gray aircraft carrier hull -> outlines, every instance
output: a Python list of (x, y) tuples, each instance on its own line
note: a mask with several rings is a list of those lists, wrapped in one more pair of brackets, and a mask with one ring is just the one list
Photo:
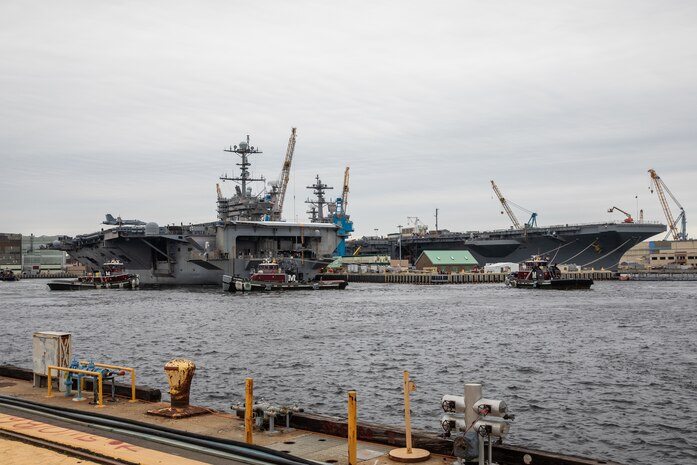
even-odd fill
[(285, 270), (291, 270), (299, 280), (310, 279), (333, 260), (332, 253), (337, 245), (336, 226), (332, 224), (239, 221), (235, 222), (160, 227), (155, 224), (153, 228), (120, 227), (75, 237), (64, 237), (53, 247), (66, 251), (70, 257), (86, 265), (90, 272), (98, 271), (103, 263), (116, 259), (124, 263), (129, 273), (139, 274), (140, 286), (221, 285), (223, 275), (247, 277), (257, 265), (267, 259), (273, 259), (281, 262)]
[(381, 255), (389, 254), (394, 260), (400, 256), (400, 241), (401, 243), (401, 257), (414, 262), (423, 251), (436, 250), (468, 250), (478, 262), (482, 266), (488, 263), (509, 262), (516, 263), (524, 261), (534, 255), (543, 255), (549, 257), (550, 262), (561, 264), (575, 264), (581, 267), (612, 270), (617, 269), (622, 255), (633, 246), (644, 240), (666, 231), (666, 226), (658, 223), (610, 223), (563, 225), (544, 227), (527, 228), (523, 230), (501, 230), (454, 233), (449, 232), (429, 233), (421, 235), (403, 235), (400, 240), (398, 235), (381, 238), (366, 237), (347, 242), (347, 255), (351, 255), (359, 246), (361, 255)]

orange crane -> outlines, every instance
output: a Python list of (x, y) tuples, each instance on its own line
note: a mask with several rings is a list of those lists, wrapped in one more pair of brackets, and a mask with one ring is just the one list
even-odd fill
[[(686, 216), (684, 208), (680, 204), (662, 180), (653, 169), (648, 169), (649, 173), (656, 192), (658, 196), (668, 224), (668, 232), (664, 239), (665, 241), (671, 234), (674, 240), (687, 240), (686, 223)], [(674, 219), (664, 191), (668, 193), (671, 198), (679, 208), (681, 212), (676, 219)], [(679, 221), (681, 224), (681, 229), (679, 232), (677, 226)]]
[(614, 206), (608, 209), (608, 213), (612, 213), (615, 209), (616, 210), (626, 215), (626, 219), (622, 222), (627, 223), (634, 223), (634, 220), (630, 214), (623, 210), (617, 207)]
[(281, 220), (283, 204), (286, 191), (289, 180), (290, 170), (296, 139), (296, 128), (292, 128), (291, 134), (289, 140), (286, 155), (278, 185), (276, 187), (277, 192), (276, 195), (276, 200), (273, 207), (272, 220), (279, 221)]

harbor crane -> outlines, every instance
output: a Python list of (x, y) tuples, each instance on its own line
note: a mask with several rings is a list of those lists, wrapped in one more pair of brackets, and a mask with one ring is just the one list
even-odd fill
[(634, 220), (630, 214), (623, 210), (617, 207), (614, 206), (608, 209), (608, 213), (612, 213), (615, 209), (616, 210), (626, 215), (626, 217), (623, 222), (626, 223), (634, 223)]
[[(684, 208), (680, 204), (672, 193), (658, 175), (653, 169), (648, 169), (654, 188), (650, 191), (655, 191), (658, 196), (668, 224), (668, 232), (663, 240), (666, 240), (671, 234), (674, 240), (687, 240), (686, 221), (686, 216)], [(678, 217), (674, 219), (666, 197), (664, 192), (667, 192), (670, 197), (680, 210)], [(680, 231), (678, 231), (677, 224), (680, 223)]]
[(272, 216), (272, 220), (277, 221), (281, 220), (284, 199), (289, 180), (291, 166), (296, 140), (296, 128), (292, 128), (291, 134), (289, 140), (285, 159), (283, 165), (280, 178), (277, 186), (275, 186), (276, 194), (276, 201), (273, 207)]
[(345, 216), (348, 204), (349, 184), (349, 175), (350, 167), (347, 166), (345, 170), (343, 186), (341, 199), (340, 204), (337, 209), (338, 214)]
[[(340, 256), (344, 256), (346, 252), (346, 247), (345, 242), (353, 230), (353, 224), (350, 220), (350, 217), (347, 213), (349, 186), (349, 177), (350, 167), (347, 166), (345, 170), (343, 187), (341, 197), (336, 198), (336, 208), (334, 213), (332, 216), (332, 221), (338, 228), (337, 235), (339, 236), (340, 240), (336, 250), (336, 255)], [(360, 249), (360, 247), (353, 253), (356, 255)]]
[(423, 223), (418, 217), (414, 217), (408, 216), (407, 221), (408, 224), (413, 224), (413, 233), (420, 236), (425, 234), (428, 230), (428, 226)]
[[(516, 204), (505, 199), (498, 188), (495, 182), (491, 180), (492, 187), (504, 209), (505, 212), (509, 217), (515, 229), (520, 229), (533, 227), (537, 226), (536, 220), (537, 216), (537, 213), (528, 210)], [(522, 210), (531, 215), (529, 219), (524, 226), (521, 226), (517, 218), (510, 207), (510, 204)]]

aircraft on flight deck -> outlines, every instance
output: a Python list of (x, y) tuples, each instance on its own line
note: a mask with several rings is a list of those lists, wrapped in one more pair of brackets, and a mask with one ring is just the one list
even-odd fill
[(102, 224), (109, 225), (143, 225), (147, 224), (143, 221), (135, 219), (136, 220), (122, 220), (120, 216), (115, 218), (110, 214), (106, 214), (106, 220), (102, 222)]

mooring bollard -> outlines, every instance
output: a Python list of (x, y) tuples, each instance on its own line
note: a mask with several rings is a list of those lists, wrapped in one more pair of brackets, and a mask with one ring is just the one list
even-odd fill
[(417, 462), (427, 460), (430, 456), (430, 452), (424, 449), (413, 449), (410, 424), (410, 400), (409, 395), (416, 390), (416, 384), (409, 380), (409, 372), (405, 370), (403, 374), (404, 396), (406, 432), (406, 448), (393, 449), (389, 453), (389, 458), (399, 462)]
[(163, 416), (173, 418), (183, 418), (201, 414), (210, 413), (208, 409), (189, 405), (191, 383), (196, 369), (194, 362), (184, 359), (173, 359), (165, 364), (164, 371), (167, 376), (170, 387), (170, 407), (156, 410), (147, 411), (148, 414)]
[(171, 406), (177, 408), (184, 408), (189, 406), (189, 402), (191, 382), (195, 373), (196, 367), (192, 361), (184, 359), (174, 359), (165, 364), (164, 369), (169, 381), (170, 388)]
[(356, 391), (353, 390), (348, 392), (348, 461), (349, 465), (357, 465), (357, 420)]

